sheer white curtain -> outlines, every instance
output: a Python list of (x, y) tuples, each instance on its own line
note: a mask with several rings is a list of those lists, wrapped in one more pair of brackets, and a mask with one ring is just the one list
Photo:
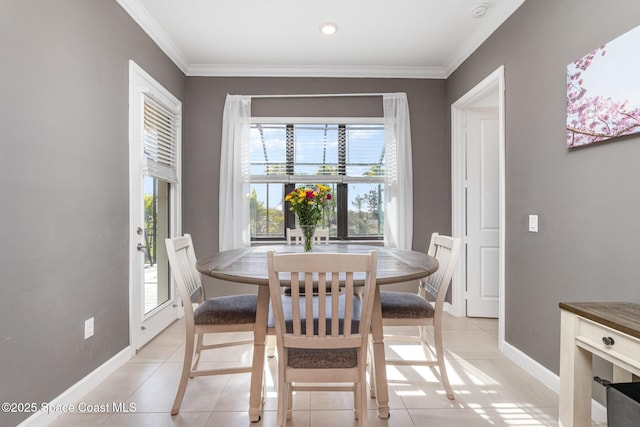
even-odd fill
[(219, 250), (222, 251), (250, 246), (249, 211), (249, 187), (250, 181), (249, 158), (250, 125), (251, 113), (251, 96), (227, 95), (224, 108), (221, 147), (221, 152), (219, 194)]
[(383, 105), (385, 128), (385, 198), (384, 245), (388, 247), (394, 247), (402, 249), (412, 249), (413, 219), (413, 201), (412, 160), (409, 109), (406, 93), (390, 93), (383, 95)]

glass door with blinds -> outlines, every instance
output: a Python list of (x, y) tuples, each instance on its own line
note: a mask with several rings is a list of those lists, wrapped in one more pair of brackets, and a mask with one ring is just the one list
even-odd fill
[(131, 62), (130, 115), (130, 170), (131, 242), (130, 277), (131, 297), (130, 316), (132, 349), (137, 351), (171, 323), (176, 320), (180, 313), (166, 254), (165, 239), (180, 234), (180, 214), (179, 157), (180, 153), (181, 103), (135, 64)]

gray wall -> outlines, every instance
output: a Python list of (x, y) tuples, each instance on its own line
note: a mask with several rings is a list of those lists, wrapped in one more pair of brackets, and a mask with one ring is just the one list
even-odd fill
[[(181, 100), (184, 96), (185, 77), (133, 21), (115, 1), (57, 0), (3, 0), (0, 4), (0, 51), (2, 55), (0, 80), (0, 401), (19, 402), (48, 402), (129, 345), (129, 308), (128, 263), (129, 240), (128, 135), (128, 62), (131, 58)], [(16, 425), (29, 414), (4, 414), (0, 415), (0, 425)], [(95, 336), (85, 341), (83, 337), (84, 320), (95, 316)]]
[[(640, 23), (640, 4), (635, 0), (598, 1), (594, 0), (529, 0), (446, 81), (397, 79), (186, 78), (114, 1), (58, 0), (11, 0), (0, 3), (0, 50), (4, 57), (0, 73), (0, 228), (1, 232), (0, 285), (0, 400), (48, 402), (128, 345), (128, 59), (133, 59), (184, 103), (184, 231), (193, 234), (199, 255), (218, 250), (218, 196), (221, 120), (225, 94), (383, 92), (407, 91), (411, 110), (414, 182), (414, 249), (425, 250), (431, 231), (451, 231), (449, 105), (502, 64), (506, 67), (507, 130), (506, 307), (507, 341), (553, 371), (558, 372), (559, 301), (616, 300), (640, 302), (637, 281), (640, 274), (638, 243), (640, 235), (640, 201), (638, 197), (640, 138), (634, 137), (569, 152), (564, 145), (566, 64)], [(357, 99), (339, 104), (321, 103), (320, 111), (330, 108), (341, 115), (381, 113), (377, 107)], [(83, 341), (83, 321), (95, 315), (96, 336)], [(527, 214), (540, 214), (540, 233), (526, 232)], [(15, 425), (27, 415), (1, 414), (0, 424)], [(256, 103), (257, 114), (266, 115), (283, 107)], [(307, 115), (319, 114), (307, 104), (298, 109)]]
[[(204, 255), (218, 250), (218, 204), (219, 170), (223, 108), (226, 94), (251, 95), (265, 94), (366, 93), (406, 92), (409, 103), (411, 126), (414, 184), (414, 249), (426, 252), (431, 232), (451, 232), (450, 145), (447, 134), (444, 80), (406, 79), (365, 79), (309, 78), (222, 78), (190, 77), (187, 82), (186, 99), (186, 128), (184, 151), (184, 231), (193, 234), (196, 253)], [(381, 97), (355, 98), (316, 98), (300, 100), (255, 99), (252, 104), (253, 114), (257, 116), (283, 115), (310, 116), (340, 115), (345, 116), (382, 116)], [(231, 293), (239, 290), (252, 290), (231, 284), (229, 288), (213, 287), (206, 283), (208, 295)]]
[[(640, 138), (636, 136), (569, 151), (565, 145), (566, 93), (566, 68), (567, 64), (640, 24), (640, 3), (636, 0), (619, 0), (604, 2), (597, 0), (529, 0), (447, 80), (447, 105), (452, 103), (501, 65), (505, 64), (506, 84), (506, 341), (557, 374), (559, 365), (560, 315), (557, 303), (564, 301), (626, 301), (640, 303), (639, 279), (640, 275), (640, 198), (638, 188), (640, 180)], [(540, 233), (527, 232), (528, 214), (539, 214)]]

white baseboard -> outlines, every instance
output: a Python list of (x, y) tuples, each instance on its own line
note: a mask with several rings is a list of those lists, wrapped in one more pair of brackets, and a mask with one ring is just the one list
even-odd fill
[(461, 316), (456, 313), (452, 304), (448, 302), (445, 302), (443, 308), (444, 312), (446, 312), (454, 316), (459, 317)]
[[(131, 347), (127, 347), (80, 380), (50, 402), (49, 406), (68, 404), (74, 404), (85, 395), (103, 381), (117, 369), (131, 359), (132, 355)], [(18, 427), (46, 427), (54, 421), (60, 413), (54, 412), (49, 413), (38, 411), (21, 423)]]
[[(505, 341), (503, 344), (503, 354), (541, 382), (557, 394), (559, 394), (559, 376), (555, 374), (515, 347)], [(592, 399), (592, 403), (591, 414), (592, 420), (598, 423), (606, 423), (607, 419), (606, 414), (606, 407), (600, 403)]]

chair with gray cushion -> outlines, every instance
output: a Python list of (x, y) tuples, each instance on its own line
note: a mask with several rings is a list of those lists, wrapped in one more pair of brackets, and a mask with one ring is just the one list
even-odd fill
[[(367, 355), (367, 345), (373, 306), (376, 281), (377, 251), (371, 251), (367, 254), (346, 254), (326, 253), (276, 254), (270, 250), (267, 255), (268, 261), (270, 293), (278, 347), (278, 390), (277, 425), (284, 427), (287, 419), (291, 417), (291, 403), (293, 390), (315, 391), (336, 390), (353, 392), (355, 413), (359, 426), (367, 426), (366, 367)], [(354, 293), (354, 280), (365, 280), (361, 297)], [(291, 286), (291, 296), (285, 296), (280, 290), (285, 286)], [(339, 292), (341, 286), (345, 292)]]
[(180, 382), (171, 412), (172, 416), (178, 414), (186, 389), (187, 384), (190, 377), (252, 372), (250, 365), (207, 370), (198, 370), (198, 364), (202, 351), (232, 346), (253, 344), (253, 339), (220, 342), (216, 344), (204, 345), (203, 341), (204, 335), (209, 333), (238, 332), (242, 331), (253, 332), (255, 327), (257, 302), (257, 296), (249, 294), (220, 297), (205, 300), (200, 274), (195, 268), (196, 260), (191, 237), (188, 233), (183, 236), (165, 240), (169, 262), (174, 277), (184, 306), (186, 331), (186, 341), (183, 368)]
[[(454, 395), (447, 376), (442, 341), (442, 320), (445, 298), (459, 255), (461, 242), (459, 238), (454, 238), (433, 233), (428, 251), (429, 255), (433, 256), (438, 260), (439, 268), (435, 273), (419, 282), (417, 293), (385, 291), (380, 291), (383, 327), (390, 326), (410, 326), (419, 328), (419, 335), (409, 336), (384, 334), (385, 343), (396, 341), (407, 341), (420, 343), (426, 355), (433, 356), (428, 360), (386, 359), (386, 365), (418, 365), (434, 367), (438, 367), (440, 377), (448, 398), (454, 400)], [(430, 346), (427, 338), (427, 331), (429, 327), (433, 328), (434, 344), (434, 351)], [(371, 394), (375, 396), (375, 381), (371, 380)], [(372, 367), (371, 375), (373, 379), (375, 374)]]
[[(298, 228), (294, 229), (286, 228), (286, 233), (287, 245), (296, 244), (303, 244), (303, 237), (302, 229)], [(314, 233), (313, 239), (313, 243), (316, 244), (322, 243), (327, 244), (329, 243), (329, 228), (317, 228)], [(274, 357), (276, 344), (274, 335), (267, 335), (266, 349), (267, 357)], [(290, 287), (286, 287), (282, 290), (286, 295), (290, 295)], [(269, 325), (271, 325), (270, 321)]]

